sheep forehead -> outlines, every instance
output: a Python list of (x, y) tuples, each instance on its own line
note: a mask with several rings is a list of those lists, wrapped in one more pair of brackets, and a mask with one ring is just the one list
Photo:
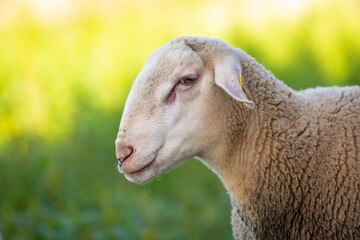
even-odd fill
[(131, 112), (131, 116), (153, 113), (153, 109), (159, 104), (162, 104), (157, 100), (163, 99), (164, 95), (168, 94), (174, 84), (172, 81), (173, 73), (177, 71), (182, 65), (187, 64), (192, 61), (200, 61), (193, 55), (197, 55), (183, 44), (169, 44), (169, 43), (154, 51), (150, 56), (134, 82), (126, 102), (124, 112)]
[(134, 87), (140, 92), (149, 96), (156, 94), (157, 88), (165, 82), (168, 82), (170, 78), (182, 68), (192, 65), (198, 65), (202, 62), (200, 57), (190, 49), (183, 44), (169, 44), (169, 43), (156, 50), (151, 54), (144, 67), (138, 76), (134, 83)]
[[(156, 50), (151, 54), (135, 81), (133, 85), (127, 101), (128, 105), (137, 106), (136, 109), (152, 108), (156, 102), (154, 100), (159, 98), (159, 96), (168, 92), (172, 84), (171, 79), (175, 73), (187, 66), (196, 65), (198, 67), (204, 65), (203, 59), (194, 51), (200, 50), (203, 54), (210, 56), (220, 48), (224, 49), (227, 45), (221, 40), (202, 37), (180, 37), (175, 39), (174, 39)], [(191, 48), (195, 46), (195, 49)]]
[[(137, 115), (141, 118), (153, 116), (155, 112), (156, 107), (163, 103), (158, 99), (164, 99), (164, 96), (169, 93), (178, 77), (181, 77), (181, 70), (187, 65), (194, 65), (198, 68), (204, 67), (206, 63), (206, 58), (210, 58), (214, 53), (218, 53), (218, 48), (224, 48), (225, 44), (222, 40), (197, 37), (181, 37), (173, 40), (164, 45), (153, 52), (148, 59), (143, 68), (134, 82), (126, 102), (122, 120), (123, 124), (130, 120), (130, 116), (133, 116), (131, 122), (133, 122)], [(202, 57), (200, 57), (199, 52), (202, 52)], [(173, 74), (178, 70), (178, 75)]]

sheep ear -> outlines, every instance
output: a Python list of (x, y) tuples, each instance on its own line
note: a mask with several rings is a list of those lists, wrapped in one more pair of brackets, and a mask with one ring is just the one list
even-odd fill
[(242, 84), (241, 73), (241, 67), (240, 62), (233, 57), (226, 57), (228, 58), (222, 59), (215, 64), (214, 70), (215, 80), (215, 84), (223, 89), (231, 96), (238, 101), (244, 103), (245, 106), (251, 109), (253, 109), (255, 106), (254, 102), (251, 100), (251, 96), (249, 92), (245, 88)]

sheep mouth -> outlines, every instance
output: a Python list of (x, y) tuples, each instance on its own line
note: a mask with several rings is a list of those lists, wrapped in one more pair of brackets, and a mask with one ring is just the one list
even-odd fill
[(151, 167), (151, 166), (155, 161), (156, 157), (154, 157), (154, 159), (150, 162), (144, 166), (136, 170), (128, 172), (124, 172), (124, 174), (129, 176), (133, 175), (138, 174), (145, 171)]

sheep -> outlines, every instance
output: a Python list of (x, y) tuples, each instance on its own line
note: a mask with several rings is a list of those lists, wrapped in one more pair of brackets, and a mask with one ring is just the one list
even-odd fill
[(243, 51), (229, 45), (221, 40), (202, 37), (179, 37), (169, 42), (152, 53), (133, 84), (126, 102), (115, 144), (119, 170), (128, 180), (138, 183), (146, 183), (163, 173), (175, 168), (194, 156), (211, 169), (222, 181), (230, 196), (233, 208), (232, 215), (233, 235), (235, 239), (360, 239), (360, 86), (317, 88), (298, 92), (290, 88)]

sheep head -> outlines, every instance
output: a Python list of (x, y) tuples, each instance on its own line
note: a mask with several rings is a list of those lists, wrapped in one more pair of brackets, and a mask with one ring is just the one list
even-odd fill
[(127, 179), (138, 183), (145, 183), (162, 174), (178, 166), (186, 160), (195, 156), (200, 156), (210, 149), (216, 148), (221, 132), (215, 127), (220, 116), (218, 111), (225, 97), (235, 99), (243, 103), (247, 108), (254, 108), (254, 103), (248, 99), (239, 82), (239, 73), (241, 73), (241, 66), (237, 50), (221, 40), (197, 37), (182, 37), (173, 40), (153, 52), (134, 82), (126, 102), (116, 141), (116, 155), (119, 161), (119, 171), (125, 174)]

